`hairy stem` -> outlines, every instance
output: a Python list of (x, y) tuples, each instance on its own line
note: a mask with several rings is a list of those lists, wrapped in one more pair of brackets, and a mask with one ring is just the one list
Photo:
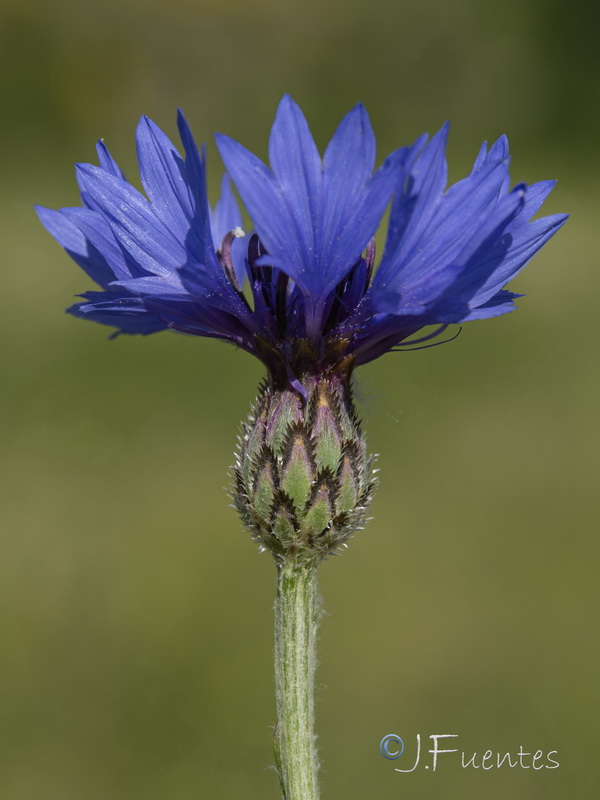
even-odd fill
[(314, 687), (316, 631), (319, 613), (316, 595), (316, 564), (299, 563), (294, 557), (287, 556), (278, 568), (278, 586), (275, 610), (275, 674), (277, 709), (277, 724), (274, 738), (275, 756), (284, 800), (318, 800), (317, 761), (314, 728)]

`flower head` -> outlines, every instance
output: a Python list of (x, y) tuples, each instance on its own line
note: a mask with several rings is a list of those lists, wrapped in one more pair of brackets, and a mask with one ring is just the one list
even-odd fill
[[(558, 214), (530, 221), (553, 187), (553, 180), (509, 188), (507, 139), (503, 136), (489, 148), (483, 144), (469, 175), (448, 189), (445, 153), (448, 125), (428, 140), (426, 136), (391, 154), (375, 172), (375, 140), (366, 110), (359, 104), (344, 117), (321, 158), (300, 108), (287, 96), (281, 101), (269, 140), (270, 168), (234, 140), (220, 134), (216, 141), (227, 169), (220, 200), (213, 211), (208, 204), (204, 155), (199, 152), (181, 112), (178, 119), (185, 159), (156, 124), (143, 116), (137, 128), (138, 161), (145, 196), (128, 183), (102, 141), (97, 145), (100, 166), (76, 166), (83, 206), (58, 210), (38, 208), (40, 219), (52, 235), (103, 290), (84, 293), (84, 301), (69, 308), (70, 313), (115, 327), (122, 333), (147, 334), (166, 329), (228, 340), (264, 361), (274, 385), (300, 388), (306, 376), (318, 377), (337, 370), (347, 372), (408, 341), (419, 329), (500, 315), (513, 309), (516, 295), (503, 288), (565, 221), (566, 215)], [(374, 235), (390, 200), (392, 209), (381, 262), (376, 267)], [(256, 231), (247, 237), (241, 231), (242, 219), (228, 176), (233, 179)]]
[[(178, 118), (185, 159), (153, 121), (143, 117), (137, 129), (138, 162), (145, 196), (128, 183), (102, 141), (98, 145), (99, 166), (77, 165), (83, 207), (37, 210), (43, 224), (103, 291), (86, 292), (70, 313), (115, 327), (122, 333), (147, 334), (166, 329), (227, 340), (260, 358), (270, 374), (242, 431), (234, 474), (233, 498), (245, 524), (279, 562), (288, 557), (315, 562), (341, 547), (363, 523), (376, 481), (352, 400), (350, 380), (352, 369), (402, 345), (425, 341), (449, 324), (499, 315), (511, 310), (516, 296), (503, 288), (565, 221), (565, 214), (531, 220), (553, 187), (552, 180), (509, 189), (507, 138), (481, 148), (470, 175), (447, 189), (445, 150), (448, 127), (391, 154), (375, 172), (375, 138), (364, 107), (357, 105), (342, 121), (321, 158), (299, 107), (286, 95), (279, 106), (269, 141), (270, 168), (238, 143), (221, 135), (216, 139), (227, 170), (217, 205), (211, 210), (207, 197), (204, 155), (199, 152), (182, 114)], [(374, 235), (391, 200), (390, 221), (382, 257), (376, 267)], [(246, 237), (230, 178), (235, 184), (256, 231)], [(420, 329), (437, 325), (435, 333), (412, 338)]]

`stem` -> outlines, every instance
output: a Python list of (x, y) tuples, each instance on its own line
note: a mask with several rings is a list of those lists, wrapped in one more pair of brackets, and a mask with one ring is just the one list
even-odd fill
[(319, 794), (314, 726), (314, 685), (316, 632), (319, 614), (316, 598), (316, 564), (299, 563), (294, 557), (287, 557), (278, 567), (278, 587), (275, 608), (275, 675), (277, 710), (277, 724), (274, 737), (275, 758), (284, 800), (318, 800)]

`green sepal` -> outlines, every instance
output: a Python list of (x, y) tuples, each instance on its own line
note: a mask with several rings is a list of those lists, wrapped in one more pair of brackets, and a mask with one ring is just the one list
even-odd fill
[(322, 480), (317, 486), (312, 496), (300, 525), (300, 531), (302, 535), (311, 539), (321, 536), (331, 523), (334, 514), (331, 499), (332, 487), (328, 484), (327, 480)]
[(319, 470), (328, 469), (335, 473), (338, 468), (343, 442), (340, 429), (335, 417), (327, 392), (321, 391), (317, 397), (312, 428), (312, 433), (316, 465)]
[(279, 493), (274, 504), (275, 510), (271, 522), (271, 527), (272, 533), (276, 540), (284, 545), (288, 545), (294, 542), (297, 537), (297, 524), (293, 504), (290, 498), (283, 493)]
[(259, 465), (255, 470), (256, 476), (254, 480), (253, 503), (256, 510), (261, 517), (267, 520), (270, 518), (274, 498), (276, 489), (276, 465), (268, 449), (263, 447), (259, 461)]
[(289, 431), (296, 425), (302, 422), (302, 409), (301, 398), (293, 392), (282, 392), (278, 398), (277, 403), (271, 406), (269, 418), (269, 425), (267, 429), (265, 438), (267, 443), (276, 455), (280, 455), (284, 452), (285, 444), (289, 437)]
[(311, 494), (314, 477), (313, 457), (311, 451), (311, 444), (302, 425), (299, 423), (292, 426), (285, 444), (285, 453), (281, 478), (281, 488), (291, 499), (298, 513), (303, 511)]
[(336, 512), (339, 514), (352, 511), (357, 505), (359, 492), (359, 484), (350, 453), (347, 451), (343, 454), (339, 468), (337, 478), (337, 493), (335, 503)]

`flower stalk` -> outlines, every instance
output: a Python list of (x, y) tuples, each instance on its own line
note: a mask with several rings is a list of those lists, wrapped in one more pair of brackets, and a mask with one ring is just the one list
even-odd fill
[(317, 777), (318, 765), (314, 727), (314, 679), (316, 663), (316, 634), (320, 612), (316, 584), (317, 564), (300, 562), (294, 557), (287, 557), (278, 566), (278, 584), (275, 608), (275, 676), (277, 711), (277, 723), (274, 735), (275, 760), (284, 800), (318, 800), (319, 790)]
[(274, 737), (275, 760), (284, 800), (317, 800), (319, 796), (314, 720), (314, 687), (316, 631), (320, 612), (316, 587), (317, 568), (323, 559), (343, 548), (354, 532), (362, 526), (376, 483), (372, 467), (374, 458), (368, 454), (352, 399), (350, 370), (337, 370), (318, 377), (306, 373), (296, 389), (279, 384), (273, 379), (265, 382), (242, 430), (233, 475), (232, 497), (245, 525), (261, 547), (273, 555), (279, 572), (275, 610), (275, 673), (277, 720)]

